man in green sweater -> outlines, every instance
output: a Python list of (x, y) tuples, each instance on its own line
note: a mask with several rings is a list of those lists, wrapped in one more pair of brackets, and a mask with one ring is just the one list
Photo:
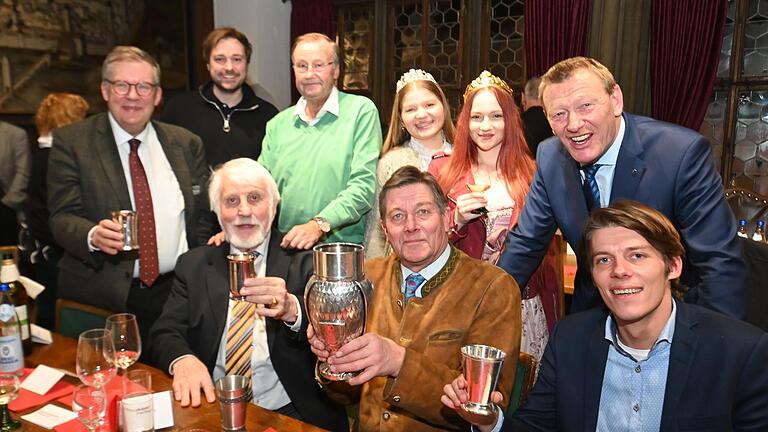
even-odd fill
[(278, 229), (285, 234), (281, 246), (285, 248), (308, 249), (320, 241), (363, 243), (365, 214), (371, 209), (375, 194), (375, 179), (376, 165), (382, 142), (381, 129), (377, 109), (369, 98), (340, 92), (334, 85), (339, 76), (338, 46), (326, 36), (318, 33), (308, 33), (297, 38), (292, 49), (292, 63), (296, 78), (295, 84), (301, 96), (296, 105), (283, 111), (268, 122), (259, 161), (268, 169), (277, 183), (282, 198), (279, 211)]

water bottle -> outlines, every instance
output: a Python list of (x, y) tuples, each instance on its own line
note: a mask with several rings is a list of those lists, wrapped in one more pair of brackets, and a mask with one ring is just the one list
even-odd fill
[(737, 236), (745, 238), (749, 238), (747, 231), (747, 220), (743, 219), (739, 220), (738, 225)]
[(752, 237), (752, 240), (758, 242), (762, 242), (760, 243), (766, 242), (765, 231), (765, 221), (763, 220), (758, 220), (757, 222), (755, 231)]
[(21, 329), (13, 301), (8, 284), (2, 283), (0, 286), (0, 373), (22, 373), (24, 366), (24, 357), (22, 346)]
[(18, 281), (20, 274), (14, 260), (12, 259), (3, 259), (0, 271), (0, 283), (8, 284), (10, 291), (16, 310), (18, 320), (21, 327), (22, 343), (25, 354), (29, 353), (32, 347), (32, 343), (30, 331), (30, 322), (28, 312), (28, 297), (25, 287)]

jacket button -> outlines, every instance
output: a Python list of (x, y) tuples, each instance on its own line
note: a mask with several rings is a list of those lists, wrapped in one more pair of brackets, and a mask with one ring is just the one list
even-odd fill
[(397, 302), (396, 302), (398, 306), (398, 307), (402, 308), (403, 307), (403, 303), (402, 300), (397, 300)]
[(391, 414), (389, 412), (385, 411), (383, 414), (383, 419), (386, 421), (390, 419)]
[(400, 396), (394, 396), (393, 399), (394, 402), (400, 402), (401, 399)]

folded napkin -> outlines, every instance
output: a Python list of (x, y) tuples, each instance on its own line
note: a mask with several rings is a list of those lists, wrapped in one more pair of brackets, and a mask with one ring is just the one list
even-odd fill
[[(8, 408), (14, 412), (24, 411), (30, 408), (42, 405), (66, 395), (70, 395), (70, 400), (74, 387), (74, 385), (64, 381), (59, 381), (44, 395), (40, 395), (22, 388), (17, 398), (8, 404)], [(32, 368), (25, 368), (21, 381), (23, 381), (34, 369)]]
[(87, 428), (76, 418), (76, 419), (71, 420), (54, 427), (53, 431), (62, 432), (87, 432)]

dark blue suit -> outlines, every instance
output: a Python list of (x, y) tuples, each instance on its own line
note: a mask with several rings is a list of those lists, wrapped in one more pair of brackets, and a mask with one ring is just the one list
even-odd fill
[[(735, 218), (725, 201), (721, 179), (714, 169), (709, 142), (700, 134), (679, 126), (625, 113), (625, 133), (615, 168), (610, 202), (632, 199), (653, 207), (668, 217), (679, 231), (686, 249), (686, 261), (681, 283), (691, 288), (686, 295), (686, 300), (741, 319), (746, 311), (746, 271), (737, 239)], [(567, 241), (578, 254), (582, 229), (588, 217), (587, 205), (583, 195), (578, 165), (556, 136), (540, 143), (537, 158), (537, 171), (517, 226), (510, 232), (499, 264), (523, 286), (537, 267), (555, 231), (559, 227)], [(579, 266), (572, 307), (574, 311), (585, 310), (599, 303), (599, 297), (584, 264)]]
[[(755, 327), (697, 306), (677, 302), (677, 318), (671, 348), (660, 431), (768, 431), (768, 334)], [(544, 354), (537, 382), (528, 397), (526, 404), (505, 421), (503, 430), (566, 431), (595, 431), (597, 421), (605, 366), (610, 343), (604, 338), (606, 311), (602, 308), (595, 309), (566, 317), (554, 329)]]

